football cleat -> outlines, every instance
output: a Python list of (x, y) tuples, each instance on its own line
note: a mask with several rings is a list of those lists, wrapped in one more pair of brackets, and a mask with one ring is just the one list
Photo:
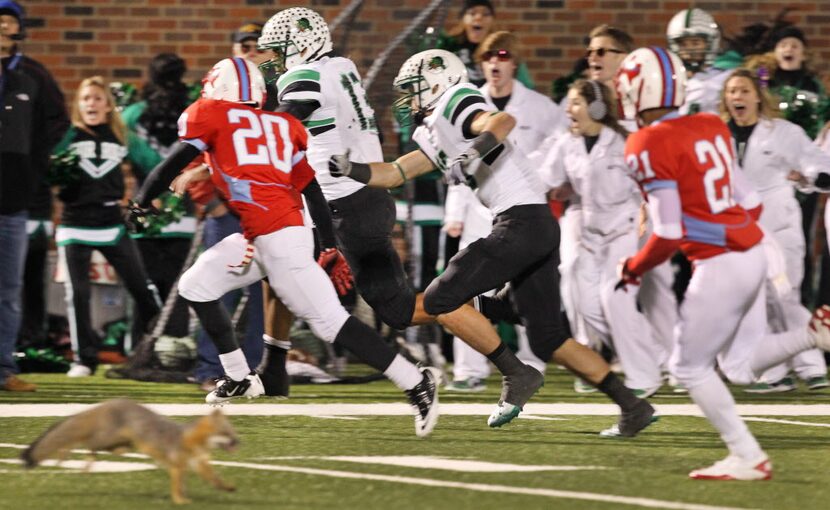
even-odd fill
[(634, 437), (641, 431), (653, 423), (660, 419), (655, 410), (646, 400), (642, 400), (632, 409), (622, 413), (617, 424), (612, 425), (611, 427), (600, 432), (600, 436), (608, 438), (629, 437)]
[(764, 382), (755, 383), (744, 389), (744, 392), (748, 393), (763, 394), (773, 393), (794, 391), (797, 389), (797, 385), (795, 381), (792, 377), (787, 376), (777, 381), (768, 383)]
[(439, 414), (438, 388), (441, 378), (441, 371), (434, 367), (422, 367), (418, 369), (423, 373), (422, 381), (413, 388), (404, 392), (407, 396), (415, 412), (415, 429), (417, 437), (426, 437), (431, 433), (437, 423)]
[(265, 393), (262, 381), (257, 373), (252, 371), (250, 374), (240, 381), (236, 381), (227, 375), (223, 376), (216, 384), (216, 389), (207, 394), (205, 399), (208, 404), (215, 405), (223, 404), (235, 398), (246, 398), (250, 399), (258, 397)]
[(493, 428), (500, 427), (508, 423), (518, 416), (526, 402), (544, 385), (544, 377), (538, 370), (526, 365), (521, 372), (510, 376), (504, 376), (501, 397), (496, 409), (491, 414), (488, 419), (488, 425)]
[(474, 393), (481, 392), (486, 390), (486, 384), (480, 379), (473, 377), (454, 381), (446, 385), (445, 388), (447, 391), (467, 393)]
[(809, 378), (805, 382), (808, 389), (812, 391), (820, 390), (825, 388), (830, 387), (830, 382), (827, 377), (823, 376), (818, 376)]
[(772, 464), (764, 453), (760, 458), (754, 460), (748, 461), (736, 456), (731, 455), (709, 467), (696, 470), (689, 473), (689, 478), (700, 480), (716, 480), (727, 481), (736, 480), (743, 481), (768, 480), (772, 478)]
[(818, 348), (826, 352), (830, 352), (830, 305), (823, 305), (816, 309), (809, 323), (808, 329), (808, 333)]
[(594, 386), (580, 378), (575, 378), (573, 387), (575, 392), (579, 394), (586, 394), (595, 393), (599, 390)]

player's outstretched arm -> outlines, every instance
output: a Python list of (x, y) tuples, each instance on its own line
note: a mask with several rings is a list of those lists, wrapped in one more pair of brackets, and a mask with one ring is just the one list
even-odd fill
[(149, 206), (152, 200), (165, 191), (176, 176), (196, 158), (203, 152), (191, 144), (184, 142), (178, 142), (168, 157), (154, 168), (148, 176), (134, 199), (138, 206), (145, 208)]
[(353, 162), (348, 159), (348, 152), (344, 155), (336, 155), (331, 157), (329, 161), (329, 170), (332, 175), (338, 177), (348, 177), (373, 187), (382, 188), (394, 188), (402, 185), (408, 180), (431, 171), (435, 168), (431, 160), (420, 150), (415, 150), (390, 163), (369, 163), (371, 164)]

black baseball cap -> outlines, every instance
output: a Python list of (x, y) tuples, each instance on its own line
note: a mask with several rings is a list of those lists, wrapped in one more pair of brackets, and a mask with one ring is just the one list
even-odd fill
[(257, 39), (260, 37), (263, 27), (262, 23), (254, 22), (247, 22), (247, 23), (238, 28), (232, 35), (232, 42), (239, 43), (249, 39)]

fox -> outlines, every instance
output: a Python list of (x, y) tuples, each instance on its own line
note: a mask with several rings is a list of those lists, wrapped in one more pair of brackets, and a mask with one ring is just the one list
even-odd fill
[(171, 482), (171, 499), (176, 504), (185, 504), (191, 501), (185, 497), (184, 476), (189, 467), (219, 490), (234, 491), (235, 487), (219, 478), (210, 465), (210, 448), (221, 448), (228, 451), (234, 450), (239, 444), (238, 437), (228, 419), (217, 409), (210, 414), (186, 424), (179, 424), (154, 412), (148, 408), (128, 399), (114, 399), (60, 421), (48, 429), (21, 453), (21, 458), (27, 468), (33, 468), (47, 458), (56, 458), (61, 462), (72, 448), (81, 447), (91, 450), (89, 468), (95, 459), (95, 452), (102, 451), (121, 453), (132, 450), (148, 455), (159, 465), (168, 470)]

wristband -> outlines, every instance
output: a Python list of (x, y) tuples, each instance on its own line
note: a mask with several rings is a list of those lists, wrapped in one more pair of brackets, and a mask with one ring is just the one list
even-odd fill
[(391, 164), (394, 165), (400, 174), (403, 180), (402, 185), (406, 183), (408, 179), (401, 165), (396, 161), (392, 161)]

